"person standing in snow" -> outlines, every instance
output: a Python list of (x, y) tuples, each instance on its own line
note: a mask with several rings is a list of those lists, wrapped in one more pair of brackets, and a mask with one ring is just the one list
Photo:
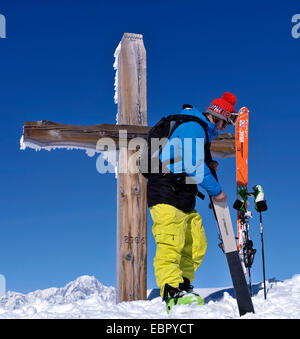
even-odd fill
[[(203, 157), (197, 160), (196, 147), (196, 140), (200, 138), (209, 139), (204, 141), (208, 144), (216, 137), (218, 131), (224, 131), (228, 126), (236, 121), (237, 115), (235, 111), (236, 97), (227, 91), (221, 98), (213, 100), (210, 106), (202, 113), (190, 105), (184, 105), (181, 114), (197, 117), (203, 121), (204, 125), (194, 121), (189, 121), (181, 124), (172, 133), (162, 151), (160, 158), (162, 163), (166, 161), (174, 165), (169, 167), (170, 171), (169, 175), (150, 176), (147, 183), (147, 200), (153, 222), (152, 230), (157, 247), (154, 262), (154, 267), (157, 284), (161, 289), (161, 295), (167, 306), (168, 312), (174, 304), (195, 302), (203, 304), (201, 297), (194, 293), (192, 283), (194, 279), (194, 274), (200, 265), (206, 252), (207, 242), (201, 217), (195, 209), (196, 199), (199, 187), (203, 188), (207, 193), (217, 201), (226, 201), (226, 196), (216, 178), (215, 173), (218, 163), (212, 160), (209, 150), (200, 150), (204, 156), (204, 165)], [(196, 162), (194, 169), (201, 168), (204, 170), (191, 170), (183, 157), (180, 166), (176, 168), (176, 152), (186, 155)], [(193, 180), (193, 184), (178, 179), (179, 172)], [(184, 151), (184, 138), (190, 138), (192, 147)], [(173, 154), (170, 152), (164, 155), (164, 149), (169, 146), (168, 143), (175, 145)]]

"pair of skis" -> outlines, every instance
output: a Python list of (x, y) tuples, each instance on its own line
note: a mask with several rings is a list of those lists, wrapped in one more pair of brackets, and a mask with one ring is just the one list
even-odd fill
[(256, 251), (253, 247), (253, 243), (250, 239), (249, 234), (249, 221), (252, 215), (248, 208), (248, 199), (250, 196), (254, 196), (255, 208), (260, 214), (260, 226), (261, 240), (262, 256), (263, 270), (264, 292), (264, 297), (266, 300), (266, 288), (265, 273), (264, 252), (263, 233), (262, 222), (262, 212), (267, 210), (267, 207), (262, 188), (259, 184), (253, 187), (254, 193), (248, 193), (248, 148), (249, 114), (248, 108), (244, 107), (240, 109), (236, 125), (235, 135), (236, 147), (236, 168), (237, 190), (237, 199), (233, 207), (238, 210), (237, 215), (237, 236), (238, 248), (243, 268), (246, 276), (248, 275), (250, 293), (252, 297), (251, 269)]
[[(248, 108), (244, 107), (240, 109), (236, 125), (235, 138), (236, 136), (236, 162), (238, 197), (235, 207), (238, 211), (238, 244), (237, 246), (232, 224), (229, 209), (227, 203), (220, 203), (211, 198), (211, 202), (220, 236), (222, 242), (221, 246), (225, 254), (228, 264), (234, 288), (239, 311), (241, 316), (249, 312), (254, 313), (254, 309), (250, 294), (252, 295), (251, 287), (249, 291), (246, 279), (247, 272), (251, 284), (250, 268), (251, 268), (256, 250), (253, 248), (253, 244), (249, 237), (249, 220), (251, 217), (251, 213), (248, 209), (248, 180), (248, 140), (249, 114)], [(261, 211), (266, 210), (265, 199), (259, 197), (262, 191), (257, 184), (255, 193), (256, 208), (260, 213), (260, 220), (262, 244), (263, 245)], [(263, 208), (257, 207), (261, 202), (262, 200)], [(264, 284), (265, 299), (266, 297), (266, 289)], [(264, 271), (264, 283), (265, 281), (265, 269)], [(263, 258), (263, 269), (264, 267), (264, 256)]]
[[(239, 249), (237, 246), (236, 240), (232, 224), (230, 213), (227, 202), (217, 202), (211, 197), (211, 203), (215, 217), (221, 241), (220, 247), (221, 247), (226, 257), (234, 289), (240, 316), (241, 316), (247, 313), (254, 313), (254, 309), (247, 283), (243, 267), (240, 256)], [(239, 112), (239, 116), (237, 122), (238, 123), (244, 109), (248, 111), (246, 108), (242, 108)], [(247, 149), (243, 149), (244, 153), (242, 154), (247, 156)], [(215, 171), (212, 170), (213, 175), (217, 178)], [(238, 149), (238, 145), (236, 145), (236, 149)]]
[(233, 229), (229, 210), (228, 206), (226, 202), (218, 202), (211, 198), (211, 202), (215, 216), (221, 240), (222, 241), (221, 246), (223, 250), (226, 257), (234, 289), (240, 315), (241, 316), (247, 313), (254, 313), (254, 309), (251, 298), (249, 292), (243, 268), (241, 262), (239, 252), (237, 246)]
[(235, 133), (236, 151), (236, 169), (237, 191), (237, 199), (233, 207), (238, 210), (237, 215), (237, 241), (239, 253), (245, 275), (248, 276), (249, 281), (250, 293), (252, 295), (251, 269), (256, 251), (253, 247), (253, 243), (249, 237), (249, 221), (252, 215), (248, 208), (248, 199), (249, 195), (248, 190), (248, 145), (249, 123), (249, 110), (244, 106), (239, 112), (238, 118), (237, 120)]

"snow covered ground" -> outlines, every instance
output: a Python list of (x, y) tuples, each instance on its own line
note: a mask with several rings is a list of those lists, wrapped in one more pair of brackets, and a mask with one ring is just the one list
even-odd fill
[[(161, 300), (156, 289), (148, 291), (148, 301), (140, 301), (115, 303), (115, 289), (103, 285), (92, 276), (82, 276), (61, 288), (51, 288), (24, 294), (10, 291), (0, 298), (0, 318), (90, 318), (113, 319), (195, 319), (199, 318), (220, 319), (240, 318), (237, 307), (236, 300), (232, 297), (233, 293), (232, 288), (195, 289), (205, 300), (205, 306), (180, 305), (176, 307), (167, 315), (164, 304)], [(291, 279), (283, 281), (269, 281), (267, 285), (268, 292), (267, 300), (264, 300), (262, 286), (258, 284), (254, 286), (253, 302), (256, 314), (246, 314), (242, 318), (256, 319), (267, 318), (300, 318), (300, 275), (296, 275)]]

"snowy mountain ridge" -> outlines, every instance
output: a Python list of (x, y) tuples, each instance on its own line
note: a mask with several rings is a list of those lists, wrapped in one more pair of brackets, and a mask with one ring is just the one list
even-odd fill
[[(217, 319), (222, 318), (240, 318), (232, 288), (223, 288), (195, 289), (205, 300), (205, 306), (187, 305), (178, 305), (167, 315), (164, 302), (160, 298), (158, 289), (148, 290), (148, 300), (135, 301), (116, 304), (116, 292), (114, 287), (107, 287), (103, 285), (94, 277), (85, 275), (80, 277), (61, 288), (54, 287), (25, 294), (10, 291), (0, 298), (0, 318), (91, 318), (114, 319), (186, 319), (209, 318)], [(300, 274), (284, 281), (271, 281), (267, 282), (268, 297), (265, 301), (261, 284), (255, 284), (253, 300), (255, 314), (246, 314), (242, 318), (300, 318)]]
[(6, 295), (0, 298), (0, 308), (6, 308), (12, 310), (19, 309), (26, 305), (39, 301), (42, 303), (48, 303), (51, 305), (61, 305), (70, 303), (74, 303), (80, 300), (84, 300), (92, 296), (96, 296), (101, 301), (115, 303), (115, 288), (102, 285), (94, 276), (90, 276), (84, 275), (69, 283), (64, 288), (56, 288), (54, 287), (42, 290), (31, 292), (25, 295), (17, 292), (7, 292)]

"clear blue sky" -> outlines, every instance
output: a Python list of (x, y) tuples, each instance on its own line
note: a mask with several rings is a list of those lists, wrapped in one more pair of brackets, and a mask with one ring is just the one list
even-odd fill
[[(0, 39), (0, 112), (1, 116), (0, 217), (0, 273), (6, 276), (7, 290), (26, 292), (53, 286), (61, 286), (83, 274), (93, 275), (105, 285), (115, 285), (116, 221), (116, 181), (113, 174), (101, 175), (96, 171), (96, 157), (90, 158), (82, 151), (19, 151), (19, 142), (24, 121), (46, 120), (75, 124), (115, 123), (113, 54), (124, 32), (143, 33), (147, 54), (148, 76), (148, 124), (153, 125), (161, 116), (178, 112), (183, 103), (192, 103), (202, 110), (214, 99), (227, 90), (236, 94), (238, 107), (246, 105), (250, 108), (249, 186), (259, 183), (264, 187), (269, 209), (264, 215), (265, 250), (267, 277), (288, 278), (300, 271), (298, 263), (300, 259), (299, 186), (300, 66), (300, 40), (292, 37), (292, 16), (300, 12), (299, 1), (183, 1), (65, 1), (27, 1), (1, 0), (0, 13), (5, 15), (7, 23), (7, 39)], [(197, 202), (197, 209), (203, 217), (208, 241), (208, 251), (194, 283), (198, 287), (229, 286), (231, 282), (225, 258), (219, 249), (215, 223), (207, 200)], [(232, 206), (235, 199), (235, 159), (220, 160), (219, 178)], [(250, 234), (258, 251), (252, 272), (254, 281), (260, 281), (262, 276), (258, 219), (256, 214), (252, 221)], [(156, 287), (152, 265), (155, 249), (149, 217), (148, 234), (148, 288)], [(236, 224), (236, 213), (232, 210), (232, 220)]]

